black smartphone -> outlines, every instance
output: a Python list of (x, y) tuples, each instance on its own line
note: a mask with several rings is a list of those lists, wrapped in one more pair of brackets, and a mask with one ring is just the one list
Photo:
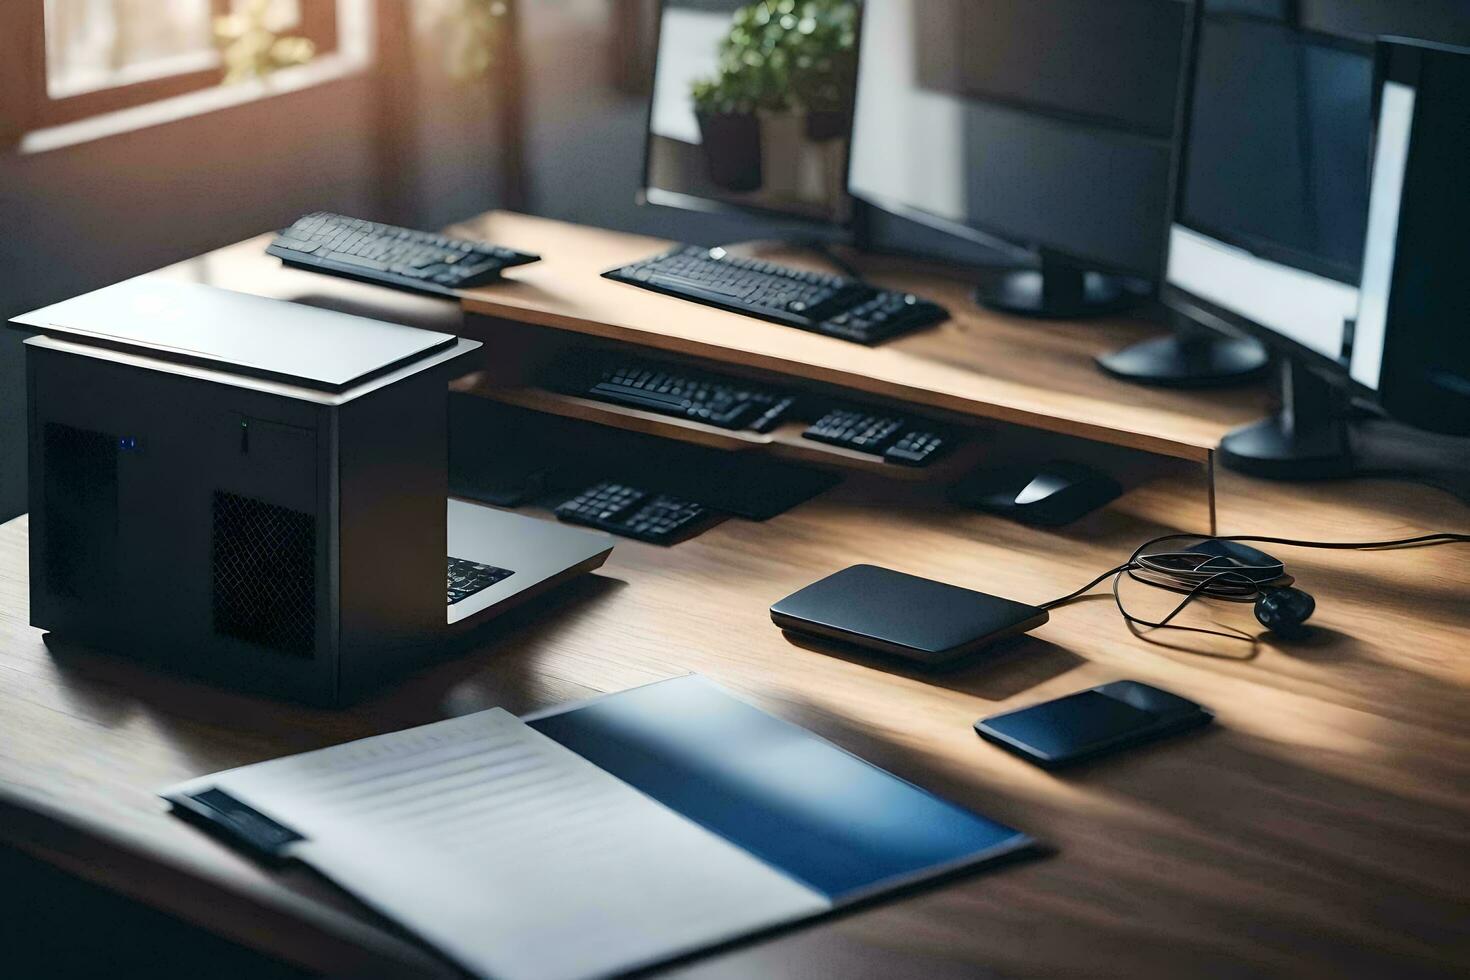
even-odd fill
[(1054, 768), (1095, 757), (1136, 744), (1208, 724), (1214, 717), (1212, 712), (1197, 703), (1141, 682), (1121, 680), (1032, 706), (977, 721), (974, 726), (980, 736), (1044, 768)]

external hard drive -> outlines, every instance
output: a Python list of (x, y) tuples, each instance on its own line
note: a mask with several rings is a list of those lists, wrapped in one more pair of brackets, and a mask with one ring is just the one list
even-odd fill
[(1046, 609), (872, 565), (854, 565), (820, 580), (778, 601), (771, 608), (772, 621), (784, 630), (852, 644), (881, 653), (933, 666), (945, 664), (1037, 627), (1049, 619)]

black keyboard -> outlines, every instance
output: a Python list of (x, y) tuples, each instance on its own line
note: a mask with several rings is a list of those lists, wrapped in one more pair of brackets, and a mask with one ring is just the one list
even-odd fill
[(734, 380), (669, 372), (654, 365), (620, 364), (605, 370), (598, 381), (584, 393), (591, 398), (697, 421), (728, 429), (769, 432), (785, 417), (795, 401), (794, 397), (777, 392), (753, 387)]
[(693, 301), (859, 343), (871, 344), (948, 318), (946, 309), (910, 294), (878, 289), (858, 281), (824, 273), (801, 271), (758, 260), (730, 256), (722, 250), (680, 245), (666, 253), (604, 273), (605, 277)]
[(451, 556), (447, 558), (447, 604), (451, 605), (472, 595), (513, 575), (512, 571)]
[(926, 465), (948, 448), (946, 437), (938, 433), (924, 430), (909, 430), (896, 441), (884, 450), (883, 457), (886, 462), (902, 465), (917, 466)]
[(924, 466), (948, 449), (951, 440), (941, 433), (914, 427), (912, 423), (900, 417), (881, 416), (857, 409), (834, 409), (803, 432), (805, 438), (880, 456), (887, 462), (901, 465)]
[(539, 256), (489, 244), (454, 238), (325, 212), (318, 212), (303, 216), (279, 234), (266, 251), (290, 265), (384, 285), (438, 295), (454, 295), (456, 289), (477, 286), (496, 280), (503, 269), (540, 260)]
[(710, 518), (713, 513), (701, 504), (664, 494), (657, 494), (614, 482), (602, 482), (588, 489), (558, 506), (555, 513), (560, 520), (594, 527), (620, 535), (658, 544), (671, 544), (686, 532)]

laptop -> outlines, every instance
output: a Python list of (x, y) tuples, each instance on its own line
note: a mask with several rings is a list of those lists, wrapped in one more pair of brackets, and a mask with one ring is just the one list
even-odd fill
[(601, 566), (614, 546), (610, 535), (582, 530), (457, 499), (448, 500), (448, 572), (447, 593), (448, 623), (451, 627), (470, 626), (532, 598), (576, 576)]

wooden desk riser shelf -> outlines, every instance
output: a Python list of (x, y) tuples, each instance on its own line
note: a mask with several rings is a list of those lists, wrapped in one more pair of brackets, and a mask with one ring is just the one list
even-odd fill
[[(1166, 481), (1182, 499), (1198, 501), (1200, 517), (1195, 526), (1214, 529), (1213, 453), (1161, 453), (929, 406), (918, 406), (808, 379), (659, 350), (651, 352), (631, 344), (497, 318), (477, 317), (467, 326), (485, 346), (478, 356), (480, 368), (451, 382), (454, 391), (521, 409), (729, 452), (749, 452), (845, 472), (861, 472), (904, 482), (949, 484), (980, 465), (1041, 464), (1057, 458), (1085, 462), (1117, 478), (1129, 491), (1147, 482)], [(588, 398), (567, 391), (566, 384), (596, 373), (597, 365), (630, 360), (642, 361), (696, 374), (731, 377), (797, 396), (807, 409), (802, 419), (788, 422), (767, 433), (733, 430)], [(807, 422), (826, 406), (859, 405), (877, 413), (909, 418), (916, 427), (933, 427), (949, 432), (956, 446), (924, 468), (887, 464), (879, 457), (803, 438)]]
[[(461, 293), (466, 312), (759, 370), (768, 374), (825, 383), (905, 403), (1014, 424), (1205, 463), (1225, 430), (1264, 415), (1264, 396), (1259, 389), (1201, 393), (1140, 388), (1104, 376), (1091, 361), (1096, 354), (1159, 332), (1159, 325), (1125, 317), (1083, 322), (1027, 320), (988, 312), (973, 305), (966, 282), (937, 276), (908, 261), (862, 258), (872, 281), (934, 298), (949, 308), (954, 316), (945, 324), (870, 348), (696, 304), (601, 278), (601, 272), (667, 248), (665, 241), (504, 212), (495, 212), (457, 227), (458, 231), (542, 254), (542, 262), (509, 270), (501, 283)], [(821, 268), (809, 255), (783, 254), (772, 256), (796, 266)]]
[(730, 430), (535, 387), (499, 386), (487, 383), (482, 376), (472, 373), (453, 382), (450, 389), (501, 404), (563, 419), (568, 419), (730, 452), (748, 452), (838, 471), (866, 474), (904, 483), (948, 485), (980, 466), (1023, 459), (1039, 463), (1053, 457), (1088, 463), (1118, 479), (1128, 494), (1147, 484), (1161, 484), (1182, 500), (1198, 501), (1198, 527), (1214, 532), (1215, 524), (1212, 470), (1187, 461), (996, 424), (954, 433), (959, 442), (955, 449), (928, 466), (916, 468), (887, 464), (879, 457), (803, 438), (805, 423), (792, 421), (766, 434)]

